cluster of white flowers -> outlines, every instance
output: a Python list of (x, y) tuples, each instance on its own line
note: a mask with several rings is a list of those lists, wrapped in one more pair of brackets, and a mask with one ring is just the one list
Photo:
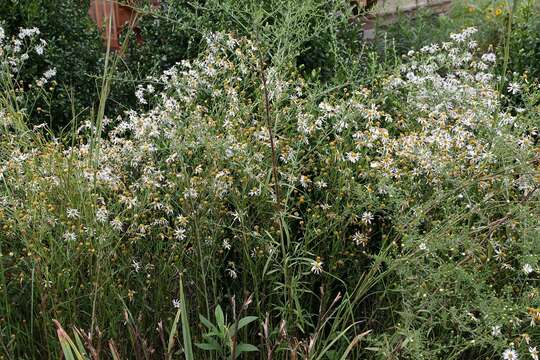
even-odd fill
[[(99, 200), (92, 211), (69, 208), (47, 214), (48, 222), (68, 244), (94, 235), (89, 232), (110, 226), (110, 236), (123, 236), (132, 244), (152, 238), (170, 239), (171, 248), (184, 247), (186, 255), (198, 251), (192, 242), (195, 237), (203, 247), (212, 247), (216, 255), (235, 251), (239, 242), (251, 248), (241, 249), (254, 258), (271, 256), (275, 252), (276, 222), (267, 215), (277, 207), (284, 207), (300, 238), (308, 226), (313, 237), (335, 236), (356, 253), (368, 252), (377, 227), (387, 219), (390, 211), (382, 208), (383, 203), (411, 183), (433, 189), (448, 179), (465, 179), (492, 171), (498, 163), (492, 148), (493, 139), (503, 139), (527, 152), (535, 145), (528, 134), (521, 132), (519, 115), (503, 108), (492, 71), (496, 59), (494, 53), (476, 54), (477, 44), (470, 38), (476, 30), (468, 29), (452, 36), (449, 42), (431, 45), (409, 53), (409, 58), (394, 75), (386, 78), (382, 89), (355, 88), (345, 96), (324, 96), (316, 102), (304, 95), (310, 91), (302, 80), (271, 67), (267, 71), (267, 84), (261, 84), (259, 55), (253, 41), (221, 33), (207, 35), (207, 55), (189, 62), (184, 61), (138, 87), (135, 94), (140, 104), (152, 104), (147, 111), (129, 111), (117, 119), (104, 121), (107, 136), (94, 144), (84, 141), (60, 152), (77, 171), (74, 176), (80, 184), (107, 194), (107, 204)], [(0, 177), (9, 172), (25, 174), (25, 165), (57, 161), (55, 157), (42, 150), (33, 152), (15, 151), (9, 161), (0, 164)], [(19, 184), (15, 190), (37, 192), (63, 186), (64, 177), (41, 169), (39, 174), (32, 174), (30, 184)], [(311, 252), (304, 264), (307, 273), (323, 276), (339, 261), (320, 257), (313, 258)], [(220, 258), (220, 272), (235, 280), (244, 269), (225, 257)], [(411, 248), (426, 258), (436, 251), (427, 238), (416, 241)], [(518, 275), (531, 279), (538, 266), (534, 259), (525, 258)], [(533, 177), (515, 176), (516, 188), (524, 194), (532, 189)], [(505, 243), (494, 247), (494, 259), (502, 266), (511, 266), (505, 259)], [(33, 29), (16, 38), (10, 46), (19, 51), (22, 41), (38, 34)], [(86, 121), (76, 132), (83, 140), (86, 132), (95, 133), (95, 124)], [(81, 223), (85, 216), (95, 217), (97, 228), (84, 230)], [(400, 209), (407, 209), (419, 194), (411, 192), (401, 202)], [(42, 86), (57, 74), (55, 68), (47, 70), (40, 81)], [(265, 106), (264, 95), (268, 95), (270, 120), (257, 111)], [(516, 82), (509, 85), (508, 92), (518, 95), (524, 88)], [(508, 348), (503, 357), (517, 360), (517, 351)], [(131, 266), (137, 274), (142, 268), (140, 261), (133, 260)], [(500, 325), (492, 328), (493, 337), (502, 336)], [(388, 107), (385, 101), (392, 96), (398, 105)], [(47, 43), (39, 42), (35, 51), (39, 54)], [(276, 187), (286, 193), (279, 203)], [(347, 228), (345, 232), (331, 232), (326, 228)], [(462, 195), (456, 201), (467, 202), (468, 198)], [(0, 30), (0, 45), (4, 36)]]
[(17, 36), (12, 38), (10, 42), (6, 42), (6, 36), (5, 31), (0, 25), (0, 65), (2, 68), (2, 73), (5, 77), (6, 73), (12, 76), (20, 71), (22, 67), (30, 57), (31, 50), (34, 50), (37, 55), (43, 55), (48, 42), (44, 40), (36, 37), (41, 34), (38, 28), (21, 28)]

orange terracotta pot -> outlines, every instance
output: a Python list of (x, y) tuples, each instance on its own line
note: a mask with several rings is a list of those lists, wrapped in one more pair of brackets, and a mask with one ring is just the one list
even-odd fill
[[(135, 32), (137, 43), (141, 44), (143, 41), (140, 28), (138, 26), (138, 22), (140, 15), (136, 9), (136, 1), (124, 1), (120, 2), (116, 0), (91, 0), (88, 14), (97, 25), (100, 30), (103, 39), (106, 44), (110, 42), (111, 49), (118, 50), (121, 48), (120, 39), (120, 35), (124, 27), (128, 26)], [(156, 8), (160, 6), (159, 0), (150, 0), (151, 5)]]

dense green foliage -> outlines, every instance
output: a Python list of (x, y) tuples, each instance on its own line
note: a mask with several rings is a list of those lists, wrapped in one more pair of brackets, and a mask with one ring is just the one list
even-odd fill
[[(95, 30), (77, 45), (71, 29), (94, 29), (73, 1), (63, 2), (76, 17), (62, 22), (57, 15), (37, 16), (37, 3), (53, 15), (59, 9), (31, 0), (3, 4), (5, 27), (0, 28), (0, 359), (140, 359), (473, 359), (536, 359), (540, 339), (540, 158), (539, 145), (540, 93), (537, 75), (534, 2), (511, 8), (498, 4), (460, 4), (448, 16), (405, 19), (386, 29), (372, 45), (361, 41), (361, 27), (350, 26), (350, 1), (236, 0), (170, 1), (162, 12), (142, 9), (143, 46), (131, 46), (123, 57), (105, 53)], [(68, 50), (81, 56), (67, 57)]]
[[(102, 72), (103, 64), (102, 56), (103, 50), (97, 30), (87, 14), (88, 7), (78, 1), (72, 0), (49, 1), (43, 0), (29, 0), (13, 1), (9, 0), (0, 3), (0, 23), (8, 34), (16, 34), (19, 28), (25, 28), (38, 27), (48, 42), (47, 57), (34, 61), (27, 67), (22, 75), (22, 80), (29, 82), (38, 77), (49, 67), (55, 67), (57, 71), (56, 80), (59, 84), (50, 90), (54, 101), (49, 105), (43, 101), (39, 102), (33, 110), (31, 121), (35, 124), (45, 122), (56, 128), (66, 125), (74, 116), (84, 109), (91, 108), (96, 99), (98, 79), (96, 77)], [(38, 106), (44, 111), (36, 111)]]

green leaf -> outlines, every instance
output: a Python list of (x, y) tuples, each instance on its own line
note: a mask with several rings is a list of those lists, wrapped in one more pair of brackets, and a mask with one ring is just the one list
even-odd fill
[(216, 327), (206, 318), (202, 315), (199, 315), (200, 320), (207, 328), (215, 333), (217, 333), (218, 332)]
[(203, 350), (210, 351), (219, 351), (220, 349), (220, 347), (214, 344), (206, 343), (195, 343), (195, 346)]
[(194, 357), (192, 347), (192, 340), (191, 338), (189, 322), (186, 305), (186, 300), (184, 292), (182, 275), (180, 278), (180, 300), (181, 320), (181, 324), (182, 330), (184, 351), (186, 360), (194, 360)]
[(215, 311), (215, 316), (217, 324), (220, 329), (224, 328), (225, 323), (224, 316), (223, 312), (219, 304), (216, 308)]
[(356, 347), (358, 343), (362, 340), (362, 338), (369, 334), (372, 331), (370, 330), (367, 331), (356, 336), (353, 340), (349, 345), (346, 350), (342, 355), (341, 359), (339, 360), (347, 360), (348, 358), (349, 353), (353, 350), (354, 347)]
[(241, 329), (250, 323), (258, 319), (258, 317), (254, 316), (246, 316), (238, 321), (237, 331)]
[(236, 351), (237, 356), (242, 353), (245, 352), (252, 352), (259, 351), (257, 347), (253, 345), (249, 344), (242, 343), (237, 346)]
[(179, 320), (180, 320), (181, 312), (181, 308), (178, 308), (174, 321), (169, 334), (168, 344), (167, 349), (167, 353), (168, 355), (172, 354), (172, 352), (174, 345), (174, 339), (177, 332), (177, 328)]

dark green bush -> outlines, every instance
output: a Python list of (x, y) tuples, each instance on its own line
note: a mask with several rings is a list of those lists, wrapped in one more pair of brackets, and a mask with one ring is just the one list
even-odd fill
[[(38, 27), (48, 43), (46, 55), (40, 62), (32, 62), (32, 67), (25, 69), (23, 79), (27, 81), (31, 79), (39, 78), (48, 67), (56, 67), (57, 71), (56, 80), (59, 84), (53, 94), (53, 99), (49, 112), (37, 112), (35, 108), (31, 120), (36, 123), (43, 122), (51, 123), (55, 128), (66, 124), (73, 118), (72, 109), (77, 113), (92, 106), (95, 100), (96, 88), (95, 76), (100, 72), (102, 60), (102, 45), (97, 30), (87, 15), (88, 1), (64, 0), (55, 1), (41, 0), (25, 0), (13, 1), (0, 1), (0, 20), (8, 33), (17, 33), (17, 28)], [(47, 106), (42, 103), (36, 105), (47, 110)]]
[(510, 44), (510, 69), (515, 72), (520, 73), (527, 72), (530, 77), (537, 78), (540, 76), (540, 22), (538, 15), (539, 6), (533, 1), (528, 1), (520, 10), (512, 32)]

